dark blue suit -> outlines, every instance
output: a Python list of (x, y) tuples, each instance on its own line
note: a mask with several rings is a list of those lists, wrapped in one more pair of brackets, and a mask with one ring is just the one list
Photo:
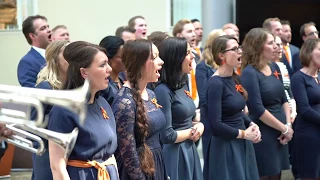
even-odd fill
[(20, 61), (18, 65), (17, 76), (18, 76), (18, 80), (21, 86), (26, 87), (35, 87), (36, 82), (38, 73), (45, 64), (46, 63), (44, 58), (33, 48), (31, 48), (31, 49)]
[[(45, 64), (45, 60), (41, 54), (31, 47), (30, 51), (21, 59), (18, 65), (17, 73), (18, 79), (19, 82), (22, 87), (35, 87), (36, 82), (38, 73)], [(35, 160), (36, 156), (37, 155), (33, 154), (33, 164), (35, 164), (36, 158)], [(35, 178), (35, 172), (33, 172), (32, 177), (31, 179), (34, 180)], [(43, 155), (47, 155), (47, 159), (49, 159), (48, 154)], [(32, 113), (34, 117), (35, 116), (33, 111)]]
[(209, 78), (214, 74), (215, 70), (211, 66), (207, 65), (205, 61), (203, 59), (196, 67), (196, 81), (199, 98), (200, 116), (200, 121), (204, 124), (205, 128), (204, 132), (202, 136), (203, 155), (205, 156), (207, 153), (208, 146), (210, 138), (212, 135), (212, 131), (209, 127), (210, 125), (207, 118), (206, 117), (206, 112), (205, 114), (206, 108), (206, 100), (207, 86)]
[(284, 53), (283, 54), (281, 61), (282, 62), (286, 65), (290, 78), (291, 78), (294, 73), (302, 68), (301, 62), (299, 56), (299, 50), (300, 52), (299, 48), (291, 44), (289, 44), (289, 48), (291, 53), (292, 67), (290, 65)]

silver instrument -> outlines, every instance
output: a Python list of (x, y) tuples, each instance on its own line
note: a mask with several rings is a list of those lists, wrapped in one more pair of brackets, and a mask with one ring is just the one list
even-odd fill
[[(10, 116), (6, 115), (0, 115), (0, 123), (11, 124), (26, 124), (39, 127), (40, 126), (44, 127), (47, 125), (42, 125), (44, 117), (43, 113), (43, 108), (41, 102), (46, 104), (57, 105), (65, 108), (73, 112), (79, 116), (80, 124), (83, 124), (86, 116), (88, 95), (89, 95), (89, 81), (86, 80), (83, 86), (74, 90), (56, 90), (40, 89), (24, 87), (20, 87), (0, 84), (0, 102), (7, 102), (33, 105), (33, 106), (37, 111), (38, 115), (36, 121), (31, 121), (28, 119), (16, 118), (14, 114)], [(9, 122), (7, 117), (11, 117), (10, 118)]]
[[(60, 133), (48, 130), (43, 128), (39, 128), (32, 126), (24, 124), (12, 124), (5, 126), (9, 129), (13, 131), (15, 135), (13, 135), (5, 139), (7, 142), (24, 149), (29, 151), (38, 155), (42, 155), (45, 152), (44, 143), (40, 137), (41, 137), (48, 140), (53, 142), (60, 146), (65, 152), (65, 158), (68, 158), (72, 151), (76, 142), (78, 135), (78, 128), (76, 128), (70, 133)], [(33, 142), (29, 140), (29, 139), (33, 140), (39, 143), (39, 148), (34, 148)]]
[[(0, 88), (0, 102), (3, 103), (17, 103), (26, 105), (30, 105), (36, 109), (38, 113), (37, 119), (33, 121), (27, 120), (28, 119), (26, 115), (22, 116), (24, 115), (21, 114), (25, 112), (15, 110), (1, 109), (0, 114), (0, 122), (6, 124), (16, 123), (21, 124), (27, 123), (31, 125), (37, 126), (41, 126), (43, 122), (43, 116), (44, 118), (43, 111), (43, 106), (40, 100), (34, 98), (18, 95), (14, 93), (12, 94), (2, 92)], [(15, 89), (13, 88), (11, 87), (11, 89)]]
[[(44, 114), (42, 103), (60, 106), (65, 108), (79, 115), (79, 123), (82, 125), (85, 119), (87, 111), (87, 103), (89, 96), (89, 82), (86, 80), (83, 86), (74, 90), (52, 90), (20, 87), (5, 85), (0, 85), (0, 102), (20, 103), (21, 104), (32, 105), (37, 111), (37, 118), (35, 121), (31, 121), (24, 112), (13, 110), (0, 108), (0, 123), (6, 124), (7, 128), (13, 131), (14, 135), (4, 139), (7, 142), (41, 156), (45, 152), (44, 143), (41, 137), (55, 143), (65, 150), (65, 158), (68, 158), (76, 142), (78, 135), (78, 128), (76, 128), (70, 133), (60, 133), (41, 128), (47, 125), (43, 120)], [(31, 140), (38, 142), (39, 147), (35, 148)]]

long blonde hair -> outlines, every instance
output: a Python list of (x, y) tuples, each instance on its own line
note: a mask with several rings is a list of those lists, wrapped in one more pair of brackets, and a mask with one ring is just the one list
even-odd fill
[(46, 59), (46, 64), (38, 74), (37, 79), (36, 86), (43, 81), (48, 81), (52, 88), (55, 89), (61, 89), (63, 85), (59, 78), (59, 55), (69, 43), (68, 41), (55, 41), (51, 43), (50, 43), (48, 47), (47, 46), (45, 55)]
[(201, 61), (204, 60), (207, 62), (205, 63), (215, 69), (219, 67), (218, 66), (215, 62), (213, 57), (212, 50), (211, 52), (212, 45), (215, 39), (220, 36), (225, 35), (224, 31), (221, 29), (215, 29), (210, 32), (206, 41), (206, 42), (202, 55)]

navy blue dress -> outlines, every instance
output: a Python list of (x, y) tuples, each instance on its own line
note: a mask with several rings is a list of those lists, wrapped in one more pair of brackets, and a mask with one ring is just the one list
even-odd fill
[(121, 86), (120, 87), (122, 87), (124, 83), (124, 79), (123, 81), (122, 76), (119, 76), (120, 83), (118, 86), (118, 84), (111, 79), (109, 75), (108, 80), (109, 80), (108, 87), (105, 89), (101, 91), (100, 91), (99, 95), (105, 98), (110, 105), (113, 103), (114, 98), (118, 92), (120, 88), (119, 88), (119, 85)]
[(119, 91), (117, 95), (114, 100), (112, 107), (115, 116), (117, 128), (118, 144), (119, 144), (116, 153), (115, 153), (119, 170), (120, 180), (141, 180), (145, 179), (152, 180), (167, 180), (167, 177), (163, 158), (162, 147), (160, 141), (160, 132), (164, 129), (165, 125), (165, 119), (164, 115), (156, 104), (152, 103), (152, 99), (156, 98), (154, 94), (151, 90), (147, 89), (148, 96), (148, 100), (144, 100), (145, 109), (147, 113), (148, 120), (149, 126), (149, 132), (146, 138), (146, 143), (150, 148), (153, 155), (155, 166), (155, 172), (153, 176), (148, 176), (143, 172), (141, 168), (138, 154), (143, 149), (142, 144), (138, 143), (135, 133), (136, 129), (136, 102), (133, 98), (132, 91), (130, 88), (123, 86)]
[(158, 99), (158, 103), (162, 106), (161, 111), (165, 114), (166, 120), (166, 125), (165, 129), (161, 133), (161, 141), (164, 143), (163, 148), (164, 158), (168, 175), (171, 180), (202, 180), (203, 178), (199, 156), (196, 147), (195, 143), (191, 140), (186, 140), (179, 143), (175, 143), (177, 136), (177, 130), (184, 130), (192, 127), (192, 121), (195, 116), (195, 112), (196, 108), (194, 103), (192, 99), (184, 92), (188, 90), (187, 84), (181, 88), (174, 91), (170, 90), (168, 86), (164, 83), (160, 83), (155, 89), (155, 92)]
[(270, 64), (272, 73), (270, 76), (266, 76), (261, 72), (250, 65), (246, 66), (241, 73), (241, 83), (248, 93), (247, 105), (249, 110), (249, 118), (260, 127), (260, 131), (262, 135), (262, 141), (254, 145), (258, 168), (259, 172), (259, 176), (273, 176), (279, 174), (282, 170), (289, 169), (289, 160), (288, 145), (282, 145), (277, 138), (281, 135), (281, 132), (266, 125), (259, 119), (266, 110), (267, 110), (275, 117), (284, 124), (286, 124), (286, 116), (282, 107), (282, 106), (287, 100), (285, 93), (283, 84), (281, 80), (281, 74), (276, 74), (280, 72), (275, 63)]
[(245, 130), (250, 125), (251, 121), (244, 113), (243, 110), (245, 106), (245, 100), (241, 94), (236, 89), (236, 83), (232, 76), (228, 77), (213, 76), (209, 80), (207, 94), (207, 102), (206, 115), (209, 122), (209, 127), (212, 132), (208, 146), (208, 151), (204, 163), (204, 179), (239, 180), (258, 180), (259, 176), (256, 161), (255, 154), (252, 142), (244, 139), (236, 139), (239, 133), (239, 129)]
[(297, 117), (295, 121), (294, 138), (294, 145), (296, 153), (297, 159), (297, 166), (298, 174), (303, 178), (311, 178), (315, 179), (320, 178), (320, 153), (319, 149), (320, 147), (318, 142), (320, 142), (320, 86), (314, 78), (298, 70), (291, 79), (291, 85), (293, 94), (297, 104)]
[[(45, 146), (46, 151), (41, 156), (35, 155), (37, 154), (32, 154), (33, 163), (33, 167), (32, 180), (41, 180), (45, 179), (49, 180), (53, 179), (51, 170), (50, 165), (49, 155), (48, 144), (48, 140), (42, 138), (43, 141)], [(48, 81), (43, 81), (37, 85), (36, 88), (45, 89), (53, 89)], [(52, 107), (52, 105), (42, 103), (44, 111), (44, 116), (46, 117), (49, 113)], [(35, 119), (37, 115), (37, 111), (34, 109), (32, 109), (31, 112), (31, 119)], [(39, 147), (38, 146), (37, 142), (34, 142), (35, 147)]]
[(212, 133), (210, 128), (207, 127), (209, 127), (209, 123), (204, 112), (205, 112), (207, 87), (209, 78), (213, 75), (216, 70), (211, 67), (212, 66), (207, 65), (205, 61), (203, 59), (196, 67), (196, 74), (195, 74), (198, 93), (199, 98), (200, 116), (200, 120), (204, 125), (204, 131), (201, 138), (202, 138), (202, 148), (204, 157), (204, 159), (207, 153), (207, 150), (210, 138)]
[[(116, 126), (111, 107), (103, 97), (98, 96), (93, 104), (88, 104), (87, 116), (83, 125), (79, 125), (79, 117), (70, 111), (60, 107), (54, 106), (49, 114), (50, 116), (48, 129), (51, 130), (62, 133), (70, 133), (75, 127), (79, 127), (79, 134), (74, 149), (70, 155), (69, 160), (91, 161), (94, 160), (101, 163), (105, 161), (114, 154), (117, 147)], [(97, 169), (93, 167), (89, 168), (80, 168), (67, 165), (67, 170), (71, 179), (84, 180), (97, 180)], [(105, 167), (109, 174), (111, 180), (118, 180), (118, 175), (115, 165), (110, 165)], [(110, 118), (104, 119), (100, 107), (104, 108)]]

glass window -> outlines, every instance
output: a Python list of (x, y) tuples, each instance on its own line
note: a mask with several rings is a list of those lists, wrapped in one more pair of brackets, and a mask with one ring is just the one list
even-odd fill
[(171, 26), (174, 26), (176, 22), (177, 22), (182, 19), (190, 19), (190, 20), (195, 18), (201, 21), (201, 0), (171, 0), (171, 4), (170, 2), (171, 8), (171, 17), (170, 21)]
[(35, 15), (37, 12), (37, 1), (35, 0), (0, 0), (0, 30), (21, 30), (22, 28), (22, 23), (25, 18), (31, 15)]

